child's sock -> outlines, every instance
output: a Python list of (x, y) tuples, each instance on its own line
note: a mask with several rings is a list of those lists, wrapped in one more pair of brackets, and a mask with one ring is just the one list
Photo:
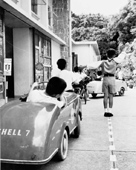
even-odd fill
[(109, 108), (109, 113), (112, 113), (112, 108)]
[(106, 109), (105, 107), (104, 112), (108, 112), (107, 107)]

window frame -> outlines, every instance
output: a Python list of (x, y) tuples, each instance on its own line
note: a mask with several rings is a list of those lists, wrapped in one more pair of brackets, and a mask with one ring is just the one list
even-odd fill
[(0, 42), (1, 42), (0, 47), (0, 53), (1, 51), (0, 56), (1, 59), (0, 60), (0, 73), (3, 73), (3, 64), (4, 60), (3, 55), (3, 38), (4, 37), (0, 36), (1, 41)]
[(51, 28), (52, 26), (52, 9), (50, 5), (48, 5), (48, 24)]
[(38, 15), (38, 1), (36, 0), (31, 0), (31, 11), (37, 15)]
[[(35, 71), (35, 80), (37, 80), (38, 76), (38, 72), (41, 77), (40, 81), (48, 82), (48, 81), (51, 77), (52, 60), (51, 51), (51, 40), (50, 38), (46, 36), (41, 34), (41, 33), (36, 32), (35, 35), (35, 39), (36, 41), (36, 37), (37, 35), (39, 42), (39, 46), (38, 43), (37, 45), (35, 40), (35, 44)], [(37, 65), (36, 61), (37, 61), (43, 65), (43, 70), (39, 71), (36, 68), (36, 63)], [(36, 53), (37, 55), (36, 50), (39, 50), (38, 58), (37, 59)], [(39, 59), (42, 58), (41, 60)], [(49, 62), (46, 62), (47, 61)]]

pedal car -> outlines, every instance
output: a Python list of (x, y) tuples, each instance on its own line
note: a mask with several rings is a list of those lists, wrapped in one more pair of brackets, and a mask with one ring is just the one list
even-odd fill
[[(93, 81), (89, 83), (88, 83), (87, 87), (88, 91), (88, 93), (92, 95), (93, 99), (94, 98), (98, 95), (96, 94), (102, 94), (103, 93), (102, 90), (102, 81)], [(121, 96), (124, 95), (124, 94), (127, 89), (127, 85), (125, 81), (116, 79), (115, 82), (115, 94), (117, 94)]]
[(60, 161), (66, 159), (68, 150), (68, 137), (72, 134), (75, 138), (79, 137), (80, 133), (80, 121), (82, 118), (81, 102), (78, 94), (67, 92), (65, 92), (64, 96), (66, 103), (64, 107), (60, 109), (57, 105), (50, 103), (38, 103), (26, 102), (18, 100), (12, 101), (6, 104), (0, 108), (0, 127), (1, 149), (0, 160), (2, 163), (25, 164), (42, 164), (46, 163), (51, 160), (51, 159), (55, 154)]

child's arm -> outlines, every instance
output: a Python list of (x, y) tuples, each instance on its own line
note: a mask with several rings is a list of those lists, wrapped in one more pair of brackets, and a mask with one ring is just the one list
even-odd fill
[(115, 56), (114, 61), (118, 64), (122, 63), (125, 58), (126, 54), (127, 53), (123, 52), (119, 54), (118, 57), (116, 57)]
[(58, 104), (60, 108), (64, 107), (66, 105), (66, 101), (63, 95), (59, 98), (58, 102), (60, 102)]
[(32, 85), (31, 89), (29, 90), (31, 91), (35, 89), (37, 86), (38, 88), (38, 82), (34, 82)]
[(29, 99), (33, 90), (37, 87), (38, 87), (38, 82), (34, 82), (32, 85), (32, 86), (28, 94), (27, 101), (29, 101)]

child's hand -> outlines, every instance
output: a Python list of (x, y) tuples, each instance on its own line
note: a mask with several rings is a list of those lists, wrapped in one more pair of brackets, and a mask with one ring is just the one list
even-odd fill
[(61, 95), (60, 100), (61, 101), (65, 104), (64, 105), (66, 104), (66, 100), (63, 95)]
[(38, 87), (38, 82), (34, 82), (32, 85), (32, 86), (33, 91), (35, 87)]

